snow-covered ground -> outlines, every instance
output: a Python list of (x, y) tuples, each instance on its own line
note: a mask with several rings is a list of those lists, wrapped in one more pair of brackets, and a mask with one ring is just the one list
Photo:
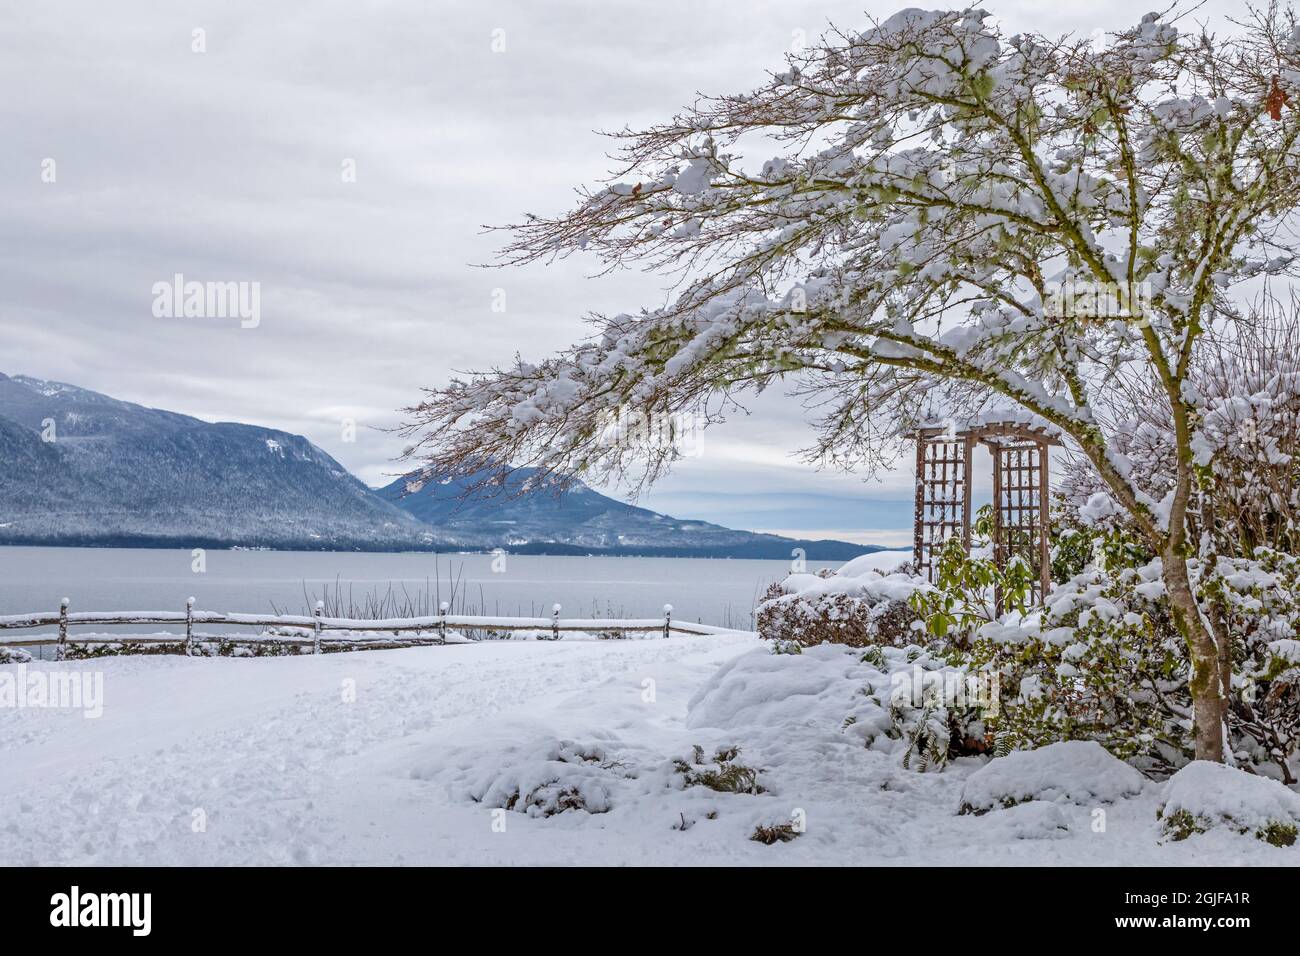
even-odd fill
[[(284, 658), (117, 657), (69, 664), (28, 663), (28, 674), (58, 669), (103, 674), (103, 715), (89, 720), (76, 709), (0, 707), (0, 864), (350, 864), (1055, 864), (1295, 864), (1300, 847), (1280, 848), (1220, 830), (1162, 844), (1156, 818), (1162, 785), (1119, 774), (1117, 786), (1079, 791), (1062, 779), (1049, 800), (959, 815), (965, 781), (986, 762), (962, 759), (939, 774), (903, 769), (897, 754), (865, 747), (862, 726), (846, 731), (844, 716), (863, 704), (860, 653), (829, 645), (797, 655), (771, 655), (756, 637), (735, 634), (634, 641), (495, 642)], [(718, 749), (736, 748), (730, 764), (758, 769), (756, 793), (723, 793), (683, 780), (713, 768)], [(766, 845), (749, 839), (757, 826), (807, 823), (793, 840)], [(1009, 775), (1009, 791), (1077, 761), (1068, 757)], [(966, 796), (1000, 792), (987, 770)], [(576, 808), (544, 817), (540, 811), (578, 802), (599, 813)], [(1105, 832), (1096, 832), (1097, 809), (1104, 810)], [(513, 792), (525, 795), (507, 810)]]

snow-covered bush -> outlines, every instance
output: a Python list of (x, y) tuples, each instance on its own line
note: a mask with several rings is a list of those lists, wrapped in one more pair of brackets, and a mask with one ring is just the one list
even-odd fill
[[(707, 727), (703, 736), (710, 746), (695, 745), (677, 757), (608, 735), (602, 731), (571, 738), (522, 730), (494, 739), (457, 746), (440, 745), (431, 749), (427, 759), (413, 767), (410, 775), (417, 780), (439, 781), (453, 799), (541, 819), (618, 812), (625, 818), (658, 815), (673, 830), (686, 831), (701, 821), (723, 819), (740, 840), (771, 819), (774, 807), (790, 812), (768, 792), (765, 771), (738, 746), (711, 732), (718, 728)], [(788, 725), (763, 723), (746, 728), (750, 737), (782, 736)], [(779, 720), (774, 711), (765, 718)]]
[(779, 645), (792, 643), (807, 647), (827, 641), (857, 647), (879, 644), (905, 646), (915, 640), (914, 627), (919, 618), (907, 602), (917, 589), (926, 586), (924, 581), (905, 570), (883, 573), (870, 563), (873, 555), (847, 563), (833, 574), (794, 574), (769, 589), (756, 611), (757, 630), (761, 636)]
[[(795, 730), (812, 729), (829, 734), (842, 733), (862, 746), (894, 755), (902, 765), (919, 771), (942, 768), (951, 758), (983, 752), (985, 744), (984, 714), (997, 701), (994, 691), (962, 669), (950, 666), (915, 644), (906, 648), (879, 646), (862, 651), (826, 644), (806, 649), (800, 655), (778, 655), (757, 651), (739, 656), (723, 666), (697, 692), (689, 704), (687, 727), (749, 732), (762, 727), (779, 740)], [(711, 769), (722, 770), (729, 749), (716, 755)], [(703, 764), (702, 751), (693, 758), (693, 765)]]
[(1092, 741), (1063, 741), (1034, 750), (1018, 751), (993, 759), (967, 778), (961, 792), (959, 812), (965, 814), (982, 814), (994, 809), (1010, 807), (1031, 801), (1071, 803), (1088, 807), (1114, 802), (1140, 793), (1145, 785), (1145, 777)]
[(739, 759), (739, 748), (734, 746), (719, 747), (711, 760), (706, 760), (704, 748), (694, 745), (691, 755), (674, 760), (674, 769), (681, 787), (702, 786), (719, 792), (757, 794), (765, 793), (765, 789), (760, 782), (761, 770), (742, 764)]
[[(153, 655), (184, 655), (186, 650), (183, 638), (158, 642), (134, 640), (130, 637), (90, 643), (72, 639), (65, 646), (65, 657), (69, 660), (78, 660), (120, 656)], [(194, 641), (192, 652), (193, 656), (212, 657), (277, 657), (311, 653), (311, 646), (235, 636), (226, 636)], [(310, 632), (295, 628), (292, 632), (277, 634), (270, 630), (267, 635), (309, 639)], [(340, 649), (334, 645), (322, 650), (329, 652)]]
[(758, 825), (749, 839), (768, 845), (780, 842), (788, 842), (799, 836), (801, 831), (795, 828), (794, 824), (787, 822), (779, 822), (774, 824)]
[(1276, 846), (1290, 846), (1295, 843), (1300, 823), (1300, 796), (1278, 782), (1223, 765), (1195, 760), (1166, 781), (1158, 814), (1166, 838), (1177, 841), (1217, 827), (1224, 827), (1241, 834), (1249, 834)]
[(996, 672), (1005, 691), (997, 715), (990, 720), (997, 752), (1039, 747), (1063, 740), (1094, 740), (1119, 757), (1148, 769), (1177, 767), (1189, 754), (1189, 711), (1184, 644), (1161, 599), (1158, 562), (1111, 572), (1093, 568), (1055, 587), (1042, 611), (980, 626), (960, 660), (975, 672)]
[(121, 640), (88, 643), (72, 640), (65, 645), (64, 654), (66, 660), (78, 660), (127, 655), (162, 655), (183, 653), (184, 644), (183, 640), (161, 643), (135, 641), (125, 638)]
[(6, 646), (0, 643), (0, 664), (17, 663), (26, 663), (32, 660), (31, 654), (22, 648)]
[[(1192, 758), (1194, 750), (1189, 654), (1167, 598), (1162, 565), (1121, 523), (1094, 523), (1060, 514), (1052, 552), (1054, 573), (1061, 574), (1041, 610), (1008, 601), (1011, 610), (999, 617), (992, 613), (988, 594), (996, 584), (1006, 595), (1018, 593), (979, 553), (966, 558), (958, 546), (944, 553), (936, 586), (918, 591), (911, 603), (924, 617), (932, 652), (977, 674), (996, 674), (1005, 693), (986, 725), (996, 753), (1039, 747), (1061, 740), (1093, 740), (1148, 772), (1171, 773)], [(1300, 653), (1293, 653), (1294, 636), (1300, 629), (1300, 558), (1258, 548), (1253, 558), (1220, 559), (1209, 574), (1195, 558), (1188, 563), (1199, 600), (1218, 614), (1215, 626), (1233, 646), (1232, 690), (1227, 718), (1229, 743), (1236, 758), (1293, 782), (1291, 761), (1300, 745)]]
[(1233, 644), (1233, 693), (1229, 699), (1228, 726), (1237, 758), (1260, 764), (1271, 762), (1280, 772), (1285, 783), (1296, 782), (1290, 762), (1300, 744), (1300, 644), (1295, 639), (1300, 632), (1300, 557), (1262, 548), (1256, 550), (1253, 559), (1221, 557), (1200, 585), (1220, 617), (1220, 629)]
[(629, 775), (621, 761), (599, 744), (580, 744), (569, 740), (550, 739), (541, 751), (529, 758), (490, 768), (469, 785), (467, 796), (487, 807), (516, 811), (536, 817), (546, 817), (572, 810), (600, 813), (609, 811), (613, 807), (612, 780)]
[(943, 768), (953, 757), (983, 753), (987, 748), (986, 716), (996, 708), (997, 689), (986, 684), (964, 669), (948, 665), (916, 644), (906, 648), (869, 648), (860, 661), (867, 667), (862, 693), (866, 699), (846, 715), (846, 728), (870, 746), (899, 754), (903, 766), (920, 771)]
[[(217, 657), (278, 657), (312, 653), (311, 645), (285, 643), (273, 640), (252, 641), (240, 639), (236, 637), (222, 637), (214, 640), (196, 642), (192, 651), (196, 656)], [(300, 630), (276, 636), (292, 637), (301, 640), (310, 640), (310, 632)], [(322, 645), (322, 652), (327, 653), (336, 649), (332, 646)], [(176, 653), (183, 653), (183, 647), (178, 645)]]
[(937, 553), (936, 586), (919, 588), (910, 596), (909, 603), (923, 622), (924, 631), (934, 639), (953, 640), (962, 645), (981, 624), (997, 621), (1005, 609), (1023, 613), (1027, 610), (1032, 594), (1033, 573), (1027, 563), (1017, 554), (1000, 566), (993, 558), (990, 542), (993, 526), (992, 507), (986, 505), (980, 509), (977, 518), (972, 524), (972, 537), (969, 549), (961, 537), (954, 536), (947, 539)]
[[(1185, 644), (1162, 600), (1161, 565), (1121, 530), (1096, 528), (1067, 518), (1054, 525), (1053, 567), (1057, 582), (1043, 609), (1032, 607), (1028, 570), (1017, 561), (998, 569), (982, 546), (990, 527), (988, 514), (973, 526), (976, 546), (968, 556), (959, 540), (951, 540), (940, 554), (935, 586), (917, 591), (910, 602), (922, 618), (930, 649), (949, 664), (996, 681), (1000, 692), (997, 710), (986, 714), (985, 731), (994, 754), (1037, 748), (1065, 740), (1096, 740), (1114, 754), (1143, 766), (1174, 768), (1186, 760), (1188, 746)], [(1001, 595), (1001, 614), (994, 601), (994, 593)]]

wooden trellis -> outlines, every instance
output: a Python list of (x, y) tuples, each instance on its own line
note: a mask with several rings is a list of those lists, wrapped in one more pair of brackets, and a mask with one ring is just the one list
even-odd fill
[[(1017, 423), (1000, 423), (961, 429), (928, 428), (917, 431), (914, 562), (918, 572), (934, 582), (938, 574), (938, 554), (948, 539), (959, 535), (968, 552), (971, 545), (971, 464), (974, 445), (984, 444), (993, 458), (993, 555), (996, 566), (1003, 568), (1016, 556), (1024, 560), (1034, 573), (1032, 588), (1034, 601), (1040, 602), (1050, 586), (1049, 520), (1049, 447), (1060, 443), (1040, 428)], [(997, 605), (1002, 610), (1002, 595), (997, 594)]]
[(914, 558), (918, 573), (924, 573), (931, 582), (937, 578), (940, 550), (950, 537), (959, 534), (968, 548), (970, 539), (970, 485), (968, 478), (973, 447), (965, 434), (935, 429), (927, 429), (917, 434)]

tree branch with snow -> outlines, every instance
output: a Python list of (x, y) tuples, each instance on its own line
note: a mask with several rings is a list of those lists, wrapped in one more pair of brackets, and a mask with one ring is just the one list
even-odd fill
[[(1170, 601), (1193, 660), (1198, 756), (1222, 759), (1223, 653), (1189, 584), (1187, 510), (1195, 489), (1200, 404), (1187, 379), (1198, 343), (1217, 323), (1238, 321), (1231, 290), (1252, 278), (1291, 275), (1293, 256), (1286, 224), (1299, 200), (1294, 101), (1300, 94), (1300, 38), (1290, 11), (1271, 6), (1222, 40), (1192, 28), (1175, 13), (1148, 16), (1100, 42), (1027, 33), (1006, 37), (982, 11), (904, 11), (859, 33), (832, 32), (750, 93), (707, 98), (662, 125), (619, 133), (621, 172), (557, 217), (530, 216), (512, 229), (502, 264), (528, 263), (583, 253), (606, 269), (648, 268), (672, 277), (678, 292), (666, 307), (593, 320), (592, 338), (552, 358), (455, 379), (407, 410), (412, 455), (437, 475), (530, 466), (561, 480), (581, 473), (653, 482), (677, 460), (673, 428), (627, 429), (620, 422), (719, 421), (748, 393), (777, 385), (802, 396), (817, 418), (816, 461), (869, 470), (887, 463), (897, 439), (924, 422), (1013, 406), (1047, 425), (1085, 455), (1112, 497), (1163, 559)], [(1101, 410), (1110, 391), (1125, 381), (1150, 381), (1165, 404), (1175, 463), (1171, 490), (1157, 498), (1120, 450)]]

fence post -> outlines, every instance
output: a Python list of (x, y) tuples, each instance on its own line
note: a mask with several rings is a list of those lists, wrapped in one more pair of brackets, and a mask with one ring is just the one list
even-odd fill
[(65, 659), (68, 624), (67, 620), (68, 616), (68, 610), (70, 602), (69, 598), (65, 597), (61, 600), (60, 608), (59, 631), (59, 637), (56, 652), (56, 661), (62, 661)]
[(446, 644), (446, 618), (449, 607), (448, 602), (444, 601), (440, 603), (439, 639), (438, 644)]
[(664, 611), (664, 626), (663, 635), (665, 639), (670, 638), (671, 628), (671, 616), (673, 609), (672, 604), (665, 604), (663, 609)]
[(192, 656), (193, 652), (193, 609), (196, 599), (192, 596), (186, 600), (186, 634), (184, 651), (186, 656)]
[(324, 601), (317, 601), (314, 610), (314, 632), (313, 647), (312, 654), (321, 654), (321, 635), (322, 627), (321, 620), (323, 612)]
[(552, 621), (552, 640), (558, 641), (560, 639), (559, 622), (559, 616), (562, 609), (560, 603), (553, 604)]

